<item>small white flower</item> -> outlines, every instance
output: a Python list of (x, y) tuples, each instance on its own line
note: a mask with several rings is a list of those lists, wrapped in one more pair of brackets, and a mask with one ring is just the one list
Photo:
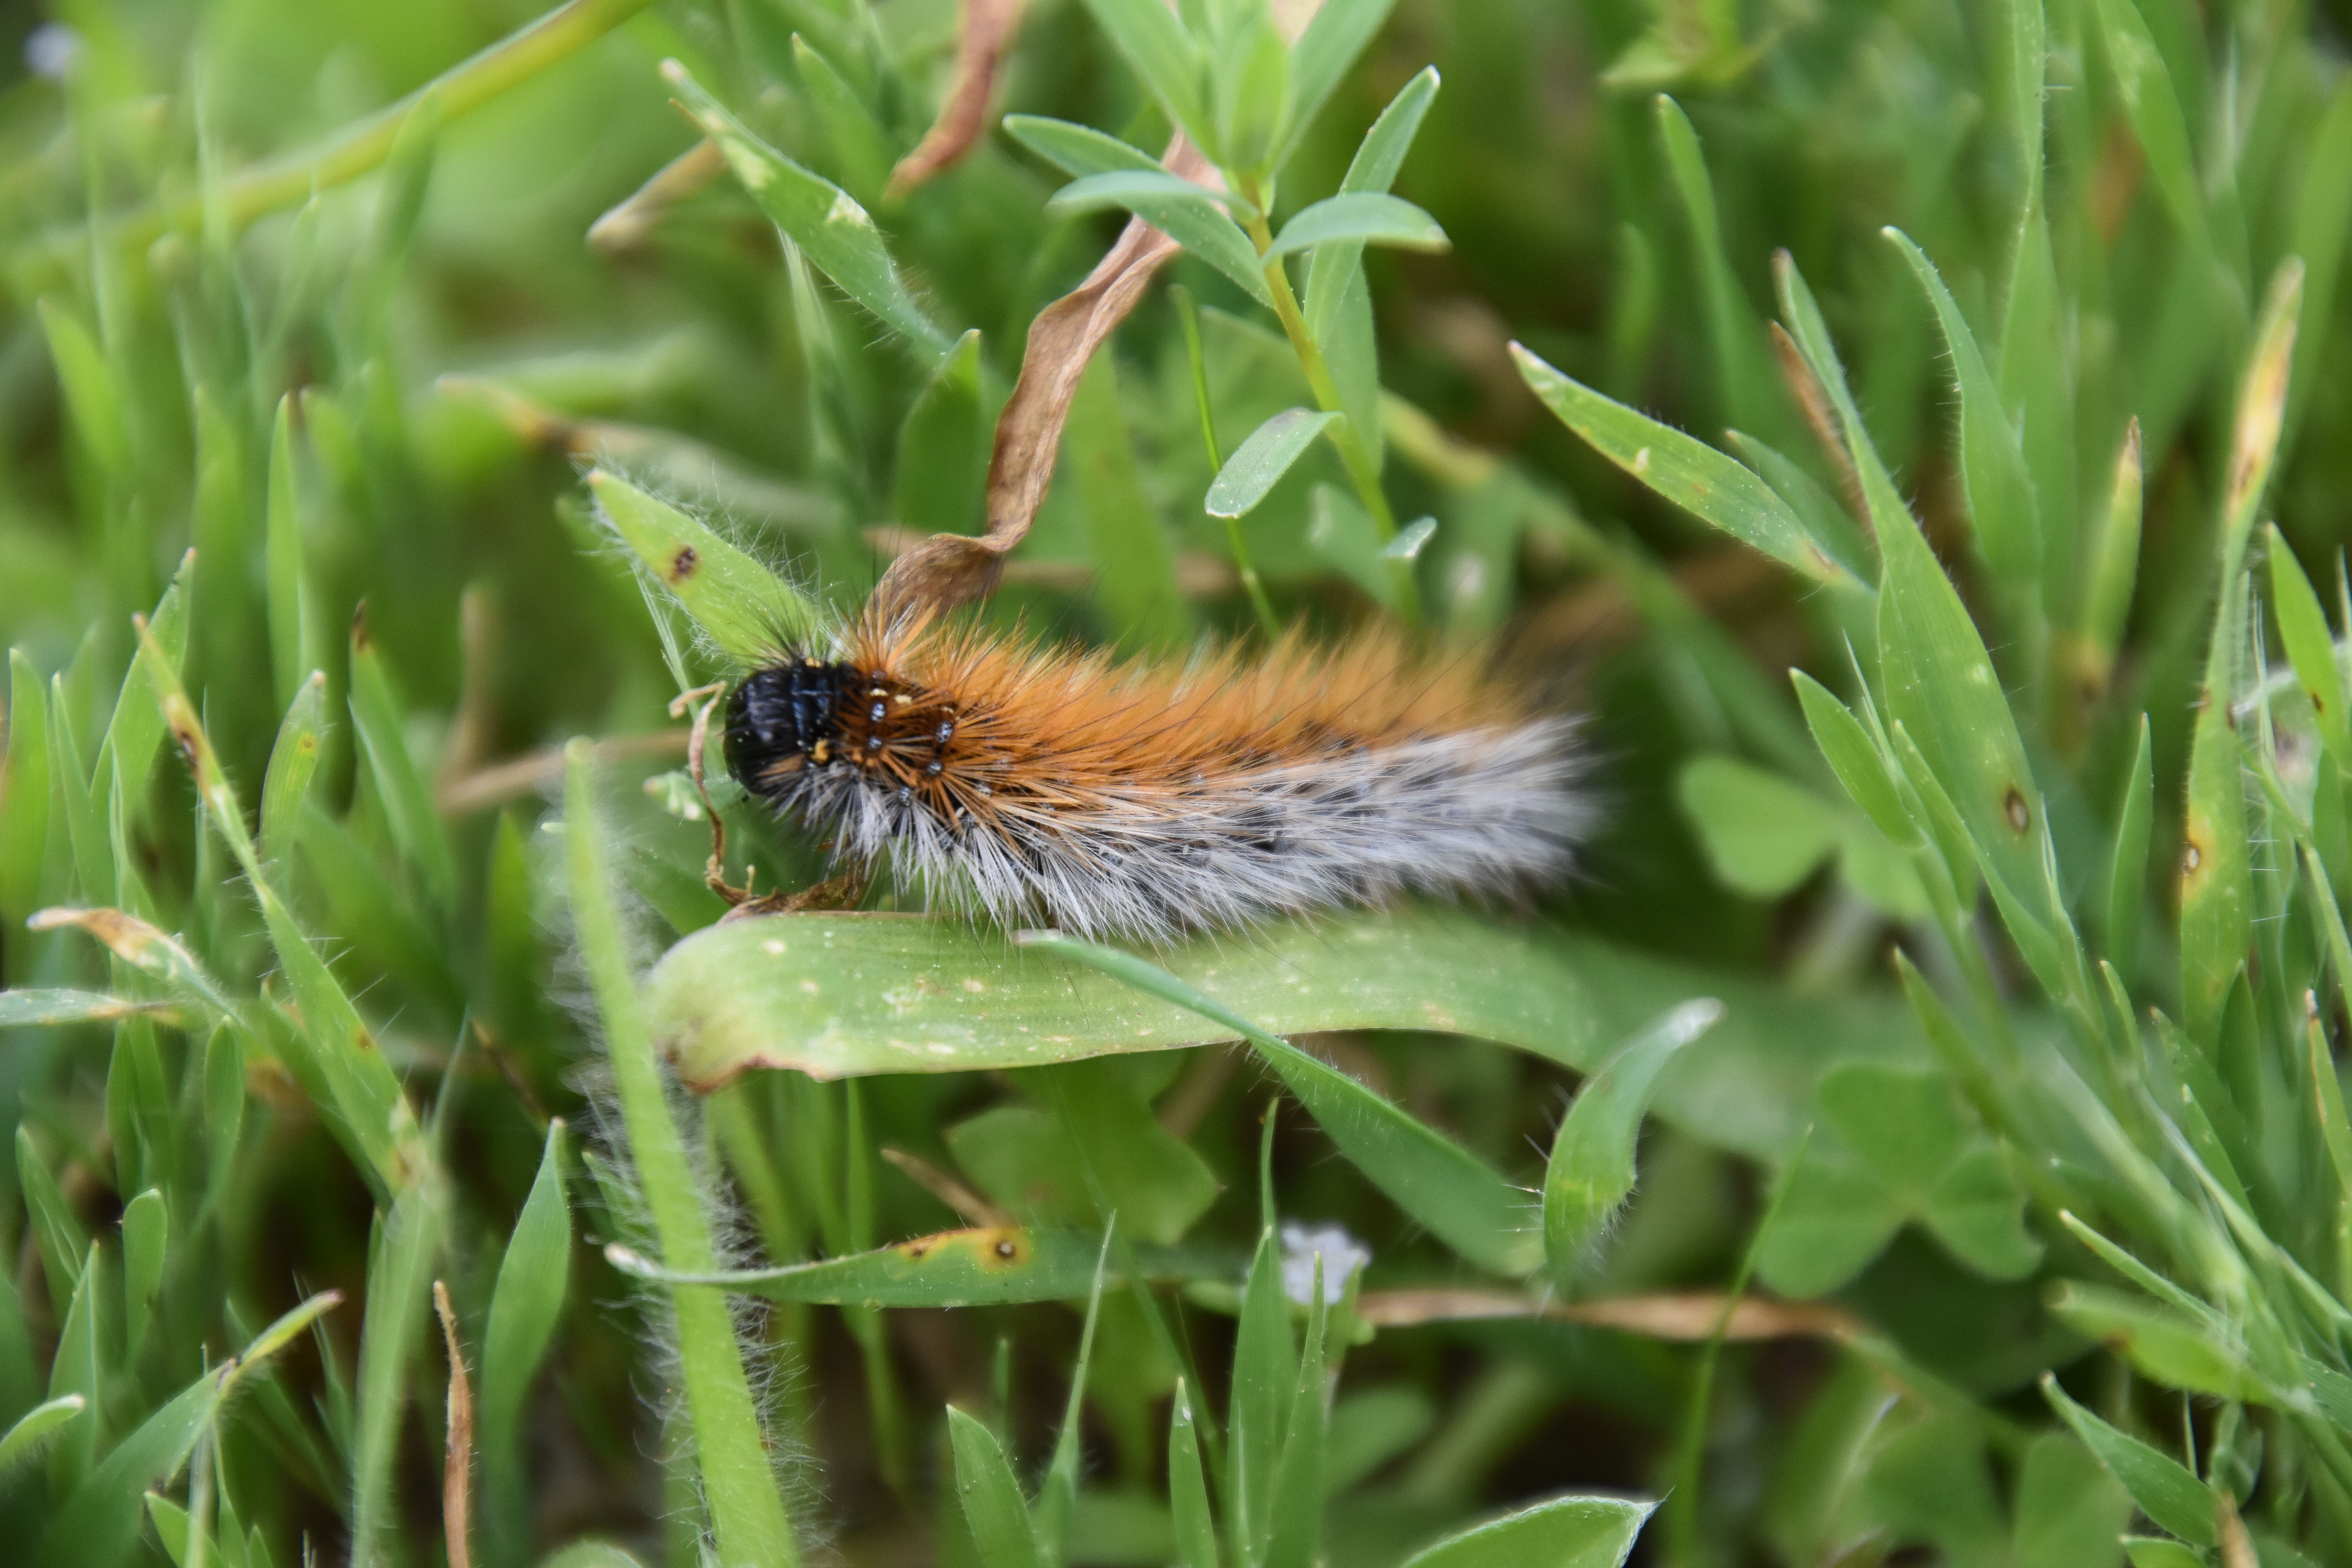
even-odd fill
[(1369, 1248), (1338, 1224), (1311, 1226), (1286, 1219), (1279, 1226), (1278, 1237), (1282, 1249), (1281, 1265), (1285, 1294), (1299, 1305), (1312, 1305), (1317, 1258), (1322, 1262), (1324, 1304), (1338, 1303), (1345, 1295), (1350, 1278), (1371, 1260)]
[(23, 56), (27, 68), (35, 75), (52, 80), (62, 80), (68, 71), (80, 47), (80, 37), (73, 28), (62, 23), (49, 22), (37, 28), (27, 37), (23, 47)]

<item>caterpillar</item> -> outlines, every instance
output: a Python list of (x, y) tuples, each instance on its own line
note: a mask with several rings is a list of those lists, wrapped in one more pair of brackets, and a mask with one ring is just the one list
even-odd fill
[(938, 903), (1008, 924), (1041, 916), (1073, 934), (1164, 942), (1195, 931), (1249, 927), (1276, 917), (1343, 905), (1379, 905), (1408, 891), (1515, 900), (1565, 879), (1593, 818), (1577, 728), (1477, 661), (1426, 652), (1392, 630), (1372, 629), (1328, 646), (1294, 632), (1255, 658), (1234, 647), (1172, 663), (1034, 646), (961, 617), (866, 613), (824, 648), (787, 648), (738, 682), (727, 701), (723, 743), (730, 771), (751, 794), (831, 840), (834, 856), (868, 872), (886, 865)]

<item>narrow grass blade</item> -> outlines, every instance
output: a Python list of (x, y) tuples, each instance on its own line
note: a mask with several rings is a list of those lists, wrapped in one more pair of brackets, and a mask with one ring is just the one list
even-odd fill
[(565, 1304), (572, 1237), (563, 1183), (564, 1122), (551, 1121), (539, 1172), (508, 1241), (491, 1296), (481, 1354), (479, 1415), (485, 1495), (484, 1522), (492, 1561), (512, 1561), (524, 1555), (530, 1540), (529, 1500), (521, 1448), (522, 1415), (526, 1401)]
[(946, 352), (951, 340), (924, 311), (907, 289), (884, 241), (866, 211), (844, 190), (801, 166), (753, 133), (697, 82), (682, 64), (671, 59), (662, 65), (663, 77), (680, 94), (689, 117), (725, 153), (731, 170), (761, 209), (835, 284), (885, 324), (934, 354)]
[(1003, 129), (1016, 142), (1075, 177), (1120, 171), (1161, 171), (1162, 165), (1150, 153), (1097, 129), (1067, 121), (1037, 115), (1013, 114), (1003, 117)]
[[(2348, 234), (2352, 232), (2352, 83), (2337, 82), (2315, 130), (2307, 134), (2308, 154), (2294, 213), (2291, 253), (2301, 258), (2306, 268), (2305, 290), (2315, 321), (2326, 321), (2332, 310)], [(2285, 421), (2286, 435), (2291, 439), (2309, 402), (2318, 364), (2328, 335), (2316, 331), (2301, 338), (2296, 348)]]
[(1034, 1531), (1027, 1505), (999, 1442), (985, 1425), (951, 1405), (947, 1410), (948, 1432), (953, 1458), (957, 1496), (983, 1568), (1045, 1568), (1045, 1560)]
[(76, 1394), (47, 1400), (25, 1412), (0, 1438), (0, 1477), (5, 1477), (11, 1471), (37, 1457), (44, 1446), (88, 1405), (85, 1396)]
[[(131, 801), (142, 800), (166, 729), (157, 707), (166, 683), (175, 687), (186, 656), (195, 560), (193, 551), (183, 557), (179, 568), (146, 625), (160, 660), (135, 658), (125, 677), (89, 774), (100, 807), (112, 783), (120, 781)], [(93, 901), (115, 901), (118, 890), (110, 886), (84, 888), (85, 896)]]
[(822, 621), (817, 608), (752, 558), (698, 521), (610, 473), (596, 469), (586, 477), (602, 515), (643, 565), (730, 657), (750, 660), (772, 652), (780, 642), (803, 641), (815, 634)]
[(2121, 100), (2165, 205), (2179, 227), (2200, 251), (2209, 244), (2205, 210), (2188, 127), (2167, 63), (2134, 0), (2097, 0), (2095, 10), (2106, 56)]
[(446, 911), (455, 894), (456, 871), (453, 852), (420, 769), (408, 749), (404, 714), (366, 623), (363, 610), (353, 625), (350, 653), (350, 709), (362, 752), (390, 824), (394, 842), (405, 864), (415, 867), (433, 908)]
[(1287, 1303), (1282, 1289), (1280, 1258), (1273, 1227), (1264, 1229), (1244, 1287), (1234, 1352), (1227, 1410), (1227, 1479), (1224, 1497), (1229, 1552), (1235, 1564), (1262, 1563), (1272, 1521), (1284, 1415), (1296, 1368)]
[(319, 658), (305, 586), (302, 516), (292, 423), (292, 394), (281, 398), (277, 412), (270, 449), (267, 499), (267, 609), (275, 692), (281, 707), (294, 703), (306, 675), (319, 665)]
[(148, 1325), (156, 1309), (168, 1252), (169, 1214), (163, 1191), (150, 1187), (125, 1206), (121, 1223), (123, 1258), (124, 1346), (127, 1355), (134, 1358), (142, 1344)]
[[(593, 794), (593, 747), (576, 740), (565, 748), (564, 842), (572, 917), (604, 1033), (605, 1048), (644, 1195), (667, 1261), (684, 1271), (709, 1271), (718, 1258), (684, 1138), (670, 1110), (654, 1045), (629, 963)], [(671, 1290), (688, 1415), (693, 1424), (703, 1489), (722, 1560), (795, 1568), (801, 1555), (773, 1479), (727, 1302), (716, 1291), (688, 1287)]]
[(2336, 646), (2318, 598), (2286, 540), (2273, 525), (2269, 531), (2267, 550), (2273, 604), (2282, 640), (2298, 679), (2310, 701), (2323, 744), (2340, 768), (2352, 768), (2352, 713), (2347, 712), (2344, 680)]
[(1654, 100), (1660, 139), (1690, 237), (1708, 343), (1722, 405), (1734, 426), (1771, 434), (1776, 439), (1787, 426), (1785, 404), (1761, 351), (1765, 341), (1754, 310), (1739, 286), (1724, 253), (1717, 206), (1701, 144), (1686, 114), (1673, 99), (1663, 94)]
[(1526, 1226), (1520, 1192), (1478, 1158), (1344, 1074), (1265, 1031), (1164, 971), (1124, 952), (1049, 932), (1023, 932), (1017, 938), (1023, 944), (1062, 955), (1234, 1029), (1249, 1042), (1369, 1180), (1462, 1255), (1482, 1267), (1506, 1273), (1525, 1273), (1540, 1262), (1539, 1244)]
[[(803, 1264), (743, 1270), (687, 1270), (656, 1263), (617, 1246), (606, 1247), (608, 1261), (632, 1276), (674, 1285), (712, 1285), (775, 1300), (886, 1308), (948, 1308), (1086, 1299), (1100, 1248), (1097, 1239), (1077, 1231), (992, 1226), (935, 1234), (891, 1246)], [(1145, 1280), (1184, 1280), (1231, 1278), (1232, 1259), (1218, 1254), (1140, 1247), (1132, 1250), (1133, 1262)]]
[(2223, 1002), (2244, 964), (2252, 931), (2252, 891), (2242, 756), (2231, 716), (2237, 670), (2237, 649), (2244, 645), (2246, 631), (2246, 578), (2233, 570), (2225, 579), (2193, 724), (2179, 888), (2183, 1026), (2200, 1047), (2210, 1052), (2217, 1047)]
[(1094, 1350), (1117, 1219), (1115, 1215), (1107, 1222), (1089, 1292), (1077, 1352), (1072, 1363), (1063, 1415), (1047, 1471), (1033, 1510), (1033, 1529), (1049, 1562), (1059, 1563), (1066, 1557), (1071, 1515), (1076, 1500), (1080, 1458), (1080, 1431), (1087, 1377)]
[(1924, 843), (1919, 827), (1905, 808), (1879, 750), (1853, 711), (1820, 683), (1801, 670), (1790, 670), (1791, 679), (1814, 741), (1848, 794), (1892, 844), (1908, 848)]
[(2007, 586), (2018, 608), (2039, 605), (2042, 542), (2034, 492), (2015, 430), (2011, 426), (1997, 386), (1974, 336), (1939, 274), (1918, 246), (1898, 229), (1889, 227), (1882, 231), (1908, 263), (1937, 314), (1951, 360), (1959, 408), (1961, 468), (1968, 505), (1984, 558)]
[(1812, 539), (1793, 510), (1759, 478), (1728, 456), (1585, 387), (1515, 342), (1511, 351), (1521, 375), (1541, 401), (1598, 451), (1654, 490), (1701, 520), (1815, 580), (1852, 584), (1859, 582), (1851, 564), (1838, 561), (1821, 541)]
[(205, 1427), (213, 1421), (233, 1367), (209, 1370), (156, 1411), (112, 1449), (67, 1499), (41, 1539), (35, 1560), (80, 1568), (108, 1568), (127, 1559), (135, 1548), (148, 1489), (165, 1484), (186, 1461)]
[(1177, 1542), (1179, 1568), (1221, 1568), (1216, 1530), (1211, 1509), (1187, 1382), (1180, 1378), (1174, 1394), (1168, 1442), (1169, 1494)]
[(2216, 1499), (2210, 1488), (2179, 1462), (2113, 1426), (2067, 1396), (2052, 1374), (2043, 1373), (2041, 1388), (2053, 1408), (2127, 1490), (2139, 1509), (2164, 1529), (2197, 1545), (2210, 1547), (2215, 1542)]
[(28, 987), (0, 991), (0, 1027), (47, 1027), (80, 1023), (110, 1023), (145, 1014), (169, 1014), (169, 1004), (67, 988)]
[(41, 881), (49, 826), (51, 791), (51, 755), (47, 704), (39, 674), (21, 648), (9, 650), (10, 684), (5, 719), (6, 736), (4, 773), (0, 773), (0, 918), (12, 923), (22, 921), (42, 898)]
[(1720, 1002), (1702, 998), (1676, 1008), (1623, 1047), (1587, 1081), (1556, 1134), (1544, 1182), (1542, 1201), (1546, 1262), (1556, 1279), (1566, 1280), (1607, 1227), (1634, 1187), (1634, 1143), (1658, 1074), (1678, 1050), (1720, 1021), (1724, 1009)]
[[(1365, 134), (1340, 184), (1340, 194), (1386, 193), (1393, 184), (1439, 87), (1439, 74), (1433, 66), (1418, 72), (1392, 99)], [(1316, 249), (1308, 268), (1304, 310), (1310, 335), (1320, 344), (1329, 342), (1336, 325), (1342, 297), (1351, 278), (1359, 276), (1362, 243), (1337, 238)]]
[(2153, 822), (2153, 773), (2151, 729), (2147, 715), (2141, 715), (2137, 752), (2129, 773), (2110, 854), (2104, 928), (2107, 953), (2120, 973), (2127, 975), (2134, 972), (2139, 943), (2141, 913), (2147, 896), (2149, 847)]
[(1056, 195), (1047, 205), (1055, 213), (1087, 212), (1110, 206), (1132, 212), (1226, 276), (1253, 298), (1271, 308), (1273, 297), (1263, 272), (1265, 264), (1249, 237), (1225, 211), (1235, 200), (1155, 166), (1147, 169), (1118, 170), (1081, 176)]
[(1204, 506), (1211, 516), (1237, 519), (1257, 507), (1316, 438), (1340, 417), (1339, 414), (1293, 407), (1271, 416), (1236, 448), (1213, 481)]
[(2124, 632), (2136, 583), (2142, 529), (2143, 483), (2141, 434), (2137, 417), (2131, 419), (2116, 462), (2105, 507), (2101, 510), (2089, 547), (2091, 571), (2080, 616), (2079, 633), (2084, 651), (2083, 679), (2093, 696), (2105, 689)]
[(264, 780), (260, 816), (260, 850), (265, 862), (284, 876), (289, 871), (298, 827), (308, 804), (309, 789), (320, 761), (324, 729), (326, 684), (324, 672), (314, 670), (298, 687), (286, 712), (269, 756)]
[(354, 1563), (373, 1563), (386, 1551), (381, 1540), (394, 1526), (393, 1480), (397, 1442), (410, 1392), (408, 1372), (427, 1316), (427, 1295), (447, 1222), (437, 1198), (426, 1184), (412, 1184), (400, 1193), (377, 1228), (371, 1249), (359, 1359), (351, 1521)]
[(1426, 1549), (1409, 1559), (1404, 1568), (1621, 1568), (1656, 1504), (1611, 1498), (1570, 1497), (1538, 1505), (1459, 1533)]

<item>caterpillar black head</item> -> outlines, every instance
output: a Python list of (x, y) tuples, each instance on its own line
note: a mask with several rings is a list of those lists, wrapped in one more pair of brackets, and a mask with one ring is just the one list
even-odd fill
[(809, 658), (790, 659), (755, 671), (738, 683), (728, 702), (724, 743), (729, 771), (752, 794), (772, 797), (787, 792), (793, 776), (809, 766), (826, 766), (840, 750), (842, 710), (860, 684), (860, 674), (849, 666)]

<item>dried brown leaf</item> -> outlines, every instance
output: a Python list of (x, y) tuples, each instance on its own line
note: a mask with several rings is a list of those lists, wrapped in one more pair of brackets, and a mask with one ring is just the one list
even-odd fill
[[(1041, 310), (1030, 328), (1019, 377), (997, 424), (987, 486), (987, 531), (980, 536), (939, 533), (895, 561), (875, 590), (875, 608), (889, 616), (924, 608), (947, 610), (991, 593), (1002, 572), (1003, 557), (1024, 538), (1050, 483), (1065, 424), (1083, 372), (1095, 351), (1135, 306), (1155, 273), (1181, 247), (1166, 236), (1137, 217), (1079, 287)], [(1165, 168), (1202, 184), (1216, 184), (1215, 171), (1180, 136), (1160, 162)]]
[[(1727, 1299), (1718, 1292), (1663, 1293), (1563, 1303), (1508, 1291), (1464, 1289), (1432, 1289), (1367, 1292), (1358, 1300), (1357, 1314), (1374, 1326), (1395, 1327), (1433, 1322), (1509, 1318), (1540, 1318), (1609, 1328), (1668, 1341), (1697, 1342), (1712, 1339), (1723, 1316)], [(1860, 1331), (1859, 1321), (1839, 1308), (1821, 1303), (1786, 1302), (1743, 1296), (1732, 1308), (1723, 1336), (1733, 1342), (1794, 1337), (1848, 1338)]]
[(471, 1394), (454, 1314), (445, 1283), (437, 1279), (433, 1287), (434, 1303), (444, 1331), (449, 1373), (443, 1501), (447, 1568), (469, 1568), (470, 1470), (473, 1433)]
[(887, 194), (895, 198), (919, 185), (963, 157), (979, 140), (986, 129), (988, 109), (1001, 62), (1017, 32), (1024, 0), (963, 0), (955, 68), (951, 84), (934, 121), (918, 145), (894, 166)]

